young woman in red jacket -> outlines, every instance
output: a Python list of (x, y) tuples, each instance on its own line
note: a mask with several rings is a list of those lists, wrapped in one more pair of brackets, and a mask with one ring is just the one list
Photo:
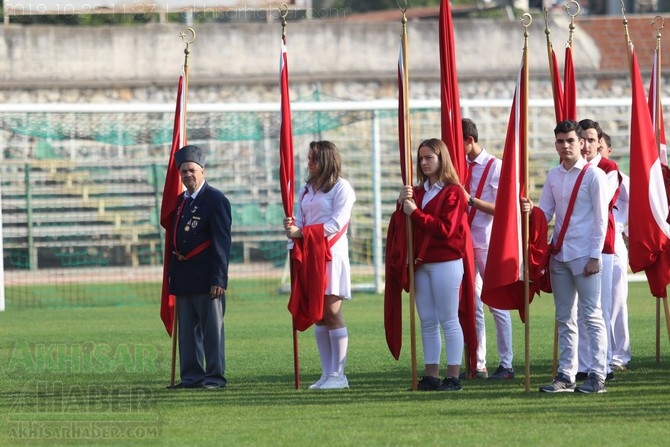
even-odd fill
[[(403, 186), (397, 201), (403, 212), (411, 218), (413, 232), (415, 257), (415, 302), (420, 321), (426, 375), (419, 381), (418, 389), (422, 391), (457, 391), (461, 389), (459, 375), (464, 346), (464, 339), (458, 316), (459, 296), (464, 270), (462, 259), (465, 251), (467, 218), (467, 202), (459, 179), (444, 142), (438, 139), (427, 139), (420, 144), (417, 157), (417, 172), (418, 186)], [(440, 381), (440, 360), (442, 349), (441, 327), (446, 347), (447, 370), (445, 379)]]

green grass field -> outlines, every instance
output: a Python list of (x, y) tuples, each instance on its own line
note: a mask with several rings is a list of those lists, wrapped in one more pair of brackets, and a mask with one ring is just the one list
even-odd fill
[[(228, 388), (224, 390), (168, 390), (171, 342), (158, 315), (158, 305), (54, 309), (11, 309), (0, 314), (1, 345), (0, 350), (0, 445), (153, 445), (300, 446), (407, 445), (520, 446), (667, 445), (670, 435), (670, 349), (665, 325), (661, 331), (662, 363), (655, 361), (655, 299), (650, 297), (645, 283), (632, 284), (629, 302), (633, 357), (629, 370), (619, 373), (605, 395), (541, 395), (536, 388), (551, 381), (551, 352), (553, 341), (553, 300), (546, 294), (531, 304), (531, 392), (524, 392), (524, 329), (516, 314), (514, 321), (516, 379), (502, 383), (477, 380), (464, 381), (462, 393), (411, 393), (410, 341), (406, 307), (404, 347), (400, 360), (395, 362), (385, 345), (382, 296), (359, 294), (344, 309), (351, 340), (347, 368), (350, 390), (309, 391), (304, 388), (319, 377), (320, 367), (311, 329), (299, 335), (299, 344), (303, 389), (294, 390), (292, 338), (286, 295), (234, 294), (232, 285), (226, 318)], [(489, 367), (496, 367), (495, 335), (488, 312)], [(417, 332), (418, 358), (421, 363), (420, 338)]]

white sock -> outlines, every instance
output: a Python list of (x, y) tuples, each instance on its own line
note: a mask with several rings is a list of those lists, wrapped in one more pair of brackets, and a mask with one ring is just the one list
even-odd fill
[(338, 373), (341, 377), (344, 373), (348, 344), (348, 335), (346, 326), (335, 330), (330, 330), (329, 333), (332, 355), (332, 371)]
[(315, 325), (315, 337), (320, 358), (323, 374), (327, 376), (333, 371), (332, 364), (332, 350), (328, 327), (324, 325)]

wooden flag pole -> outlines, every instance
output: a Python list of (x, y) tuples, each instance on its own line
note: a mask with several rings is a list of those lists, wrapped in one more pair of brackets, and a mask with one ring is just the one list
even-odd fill
[[(295, 317), (292, 320), (292, 340), (293, 348), (294, 370), (294, 386), (296, 390), (299, 390), (301, 385), (300, 372), (299, 349), (299, 332), (295, 324)], [(281, 23), (282, 29), (282, 43), (286, 45), (286, 37), (287, 17), (289, 9), (287, 4), (283, 3), (280, 8), (280, 14), (282, 19)], [(289, 251), (288, 261), (289, 263), (289, 272), (290, 280), (289, 278), (290, 287), (292, 287), (294, 271), (293, 272), (292, 258)], [(292, 159), (290, 163), (294, 163)]]
[[(180, 130), (184, 144), (186, 144), (186, 119), (188, 84), (188, 59), (190, 52), (190, 44), (195, 40), (196, 36), (195, 31), (191, 28), (187, 28), (179, 34), (186, 45), (184, 51), (185, 55), (184, 64), (184, 103), (183, 108), (184, 112), (182, 120), (183, 126)], [(172, 335), (171, 360), (170, 386), (174, 386), (175, 384), (178, 329), (177, 300), (175, 296)], [(191, 32), (191, 37), (187, 39), (186, 36), (186, 32)]]
[[(527, 394), (530, 390), (530, 314), (529, 310), (530, 300), (530, 282), (529, 278), (530, 274), (529, 261), (529, 213), (524, 213), (523, 218), (523, 242), (524, 286), (524, 309), (525, 321), (524, 325), (525, 347), (525, 390)], [(528, 104), (529, 81), (528, 58), (528, 45), (529, 33), (528, 29), (532, 23), (532, 16), (528, 13), (524, 13), (520, 21), (524, 27), (523, 72), (523, 76), (524, 88), (521, 93), (522, 97), (522, 101), (520, 113), (523, 117), (524, 165), (524, 194), (527, 194), (527, 190), (529, 182), (528, 157)], [(527, 18), (527, 22), (523, 21)]]
[[(412, 157), (411, 134), (409, 100), (409, 79), (407, 42), (407, 20), (406, 16), (407, 2), (405, 2), (404, 8), (398, 5), (403, 14), (402, 23), (403, 28), (402, 35), (403, 73), (404, 81), (403, 85), (404, 125), (404, 165), (406, 177), (406, 186), (412, 186), (413, 182), (412, 165)], [(408, 215), (406, 217), (408, 262), (409, 298), (410, 332), (412, 387), (412, 391), (416, 391), (418, 386), (417, 373), (417, 360), (416, 337), (414, 279), (414, 247), (412, 221)]]

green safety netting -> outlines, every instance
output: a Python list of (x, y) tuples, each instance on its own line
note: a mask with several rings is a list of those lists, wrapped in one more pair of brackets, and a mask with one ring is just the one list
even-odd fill
[[(0, 112), (0, 130), (11, 133), (49, 141), (88, 140), (118, 146), (129, 146), (143, 144), (163, 145), (171, 142), (173, 130), (173, 112), (144, 114), (142, 120), (135, 119), (133, 113), (102, 112), (28, 113), (24, 112)], [(274, 137), (278, 135), (280, 117), (278, 113), (238, 112), (193, 112), (188, 114), (188, 132), (190, 140), (247, 141), (255, 141)], [(293, 135), (316, 134), (338, 128), (369, 117), (369, 112), (333, 111), (293, 111)], [(36, 157), (55, 158), (56, 154), (48, 146), (43, 145), (37, 150)]]

